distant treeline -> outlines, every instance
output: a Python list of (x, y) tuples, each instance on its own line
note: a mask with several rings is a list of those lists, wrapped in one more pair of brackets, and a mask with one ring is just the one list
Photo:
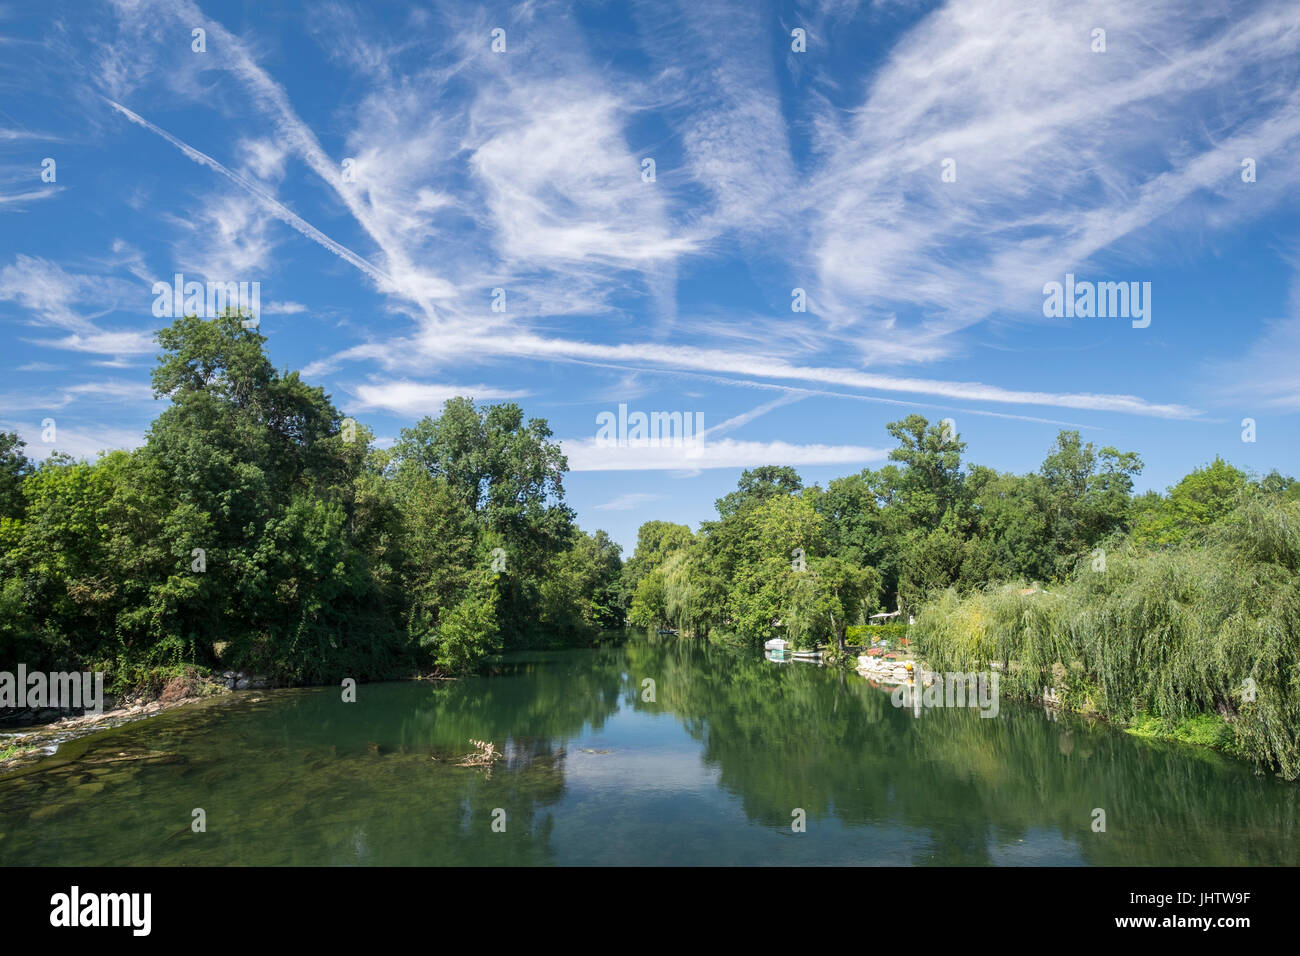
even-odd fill
[(1077, 431), (1061, 431), (1037, 473), (1014, 475), (960, 462), (965, 444), (947, 428), (913, 414), (886, 427), (898, 443), (888, 465), (806, 488), (793, 468), (770, 466), (744, 472), (737, 490), (717, 501), (718, 520), (704, 523), (697, 535), (686, 525), (657, 521), (642, 525), (635, 554), (624, 566), (624, 586), (630, 593), (629, 622), (638, 626), (670, 625), (692, 635), (722, 631), (753, 642), (781, 633), (799, 646), (841, 637), (881, 605), (913, 615), (938, 593), (950, 588), (963, 592), (1006, 581), (1053, 583), (1067, 580), (1079, 566), (1104, 565), (1106, 550), (1126, 546), (1146, 555), (1190, 543), (1249, 501), (1295, 506), (1300, 500), (1300, 484), (1275, 472), (1258, 481), (1218, 459), (1188, 475), (1167, 493), (1133, 494), (1133, 479), (1144, 467), (1137, 454), (1082, 442)]
[(942, 671), (1002, 671), (1002, 692), (1022, 697), (1052, 696), (1063, 705), (1121, 720), (1140, 730), (1212, 744), (1296, 779), (1300, 771), (1300, 484), (1276, 473), (1255, 479), (1217, 458), (1164, 493), (1133, 494), (1133, 479), (1143, 466), (1136, 453), (1082, 443), (1077, 432), (1061, 431), (1038, 472), (1019, 476), (961, 464), (962, 443), (948, 430), (915, 415), (887, 426), (899, 443), (889, 457), (896, 463), (805, 489), (793, 468), (767, 467), (745, 472), (737, 490), (717, 502), (719, 518), (694, 533), (686, 526), (654, 521), (642, 526), (636, 551), (624, 568), (624, 585), (631, 593), (629, 622), (641, 626), (671, 625), (687, 635), (721, 632), (752, 643), (780, 634), (801, 647), (857, 635), (859, 626), (881, 603), (902, 609), (909, 639), (931, 666)]

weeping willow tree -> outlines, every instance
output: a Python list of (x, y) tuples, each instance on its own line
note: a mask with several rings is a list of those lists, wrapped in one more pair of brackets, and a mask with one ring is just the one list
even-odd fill
[(1049, 686), (1069, 705), (1125, 720), (1152, 715), (1169, 727), (1204, 714), (1219, 714), (1231, 731), (1234, 749), (1293, 780), (1300, 772), (1300, 504), (1257, 496), (1205, 531), (1173, 548), (1151, 551), (1126, 543), (1110, 554), (1089, 556), (1062, 587), (1049, 591), (1010, 586), (962, 595), (950, 590), (937, 595), (918, 615), (915, 636), (929, 663), (940, 670), (981, 670), (995, 663), (1003, 669), (1003, 691), (1015, 696), (1036, 696)]
[(683, 549), (672, 554), (656, 572), (662, 576), (662, 596), (665, 618), (682, 633), (689, 636), (706, 635), (710, 629), (709, 616), (704, 606), (704, 588), (700, 581), (700, 569), (695, 566), (690, 551)]

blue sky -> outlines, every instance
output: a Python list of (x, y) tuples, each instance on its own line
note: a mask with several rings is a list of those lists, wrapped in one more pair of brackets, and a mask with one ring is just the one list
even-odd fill
[[(1219, 454), (1246, 470), (1299, 472), (1300, 235), (1300, 14), (1293, 3), (964, 2), (368, 4), (136, 3), (0, 4), (0, 320), (5, 331), (0, 427), (20, 430), (33, 456), (136, 446), (159, 407), (149, 392), (156, 281), (258, 282), (267, 347), (276, 366), (298, 369), (385, 441), (454, 394), (517, 402), (549, 423), (571, 458), (567, 492), (585, 528), (605, 527), (629, 551), (644, 520), (705, 520), (745, 466), (792, 463), (811, 484), (882, 463), (891, 443), (884, 424), (913, 412), (954, 420), (972, 461), (1015, 472), (1035, 469), (1062, 426), (1144, 457), (1140, 488), (1162, 489)], [(697, 448), (604, 448), (596, 443), (596, 415), (618, 409), (702, 413), (708, 433)], [(1150, 320), (1045, 317), (1045, 284), (1077, 281), (1150, 283)], [(1242, 419), (1256, 420), (1256, 442), (1242, 441)], [(53, 444), (41, 441), (45, 418), (58, 426)], [(794, 288), (805, 294), (807, 311), (791, 311)]]

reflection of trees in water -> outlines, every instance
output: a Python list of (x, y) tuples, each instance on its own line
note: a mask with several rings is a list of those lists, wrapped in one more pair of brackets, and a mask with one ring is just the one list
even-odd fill
[[(721, 785), (738, 797), (748, 818), (773, 827), (789, 827), (791, 809), (803, 806), (811, 820), (834, 818), (847, 825), (905, 826), (925, 832), (931, 843), (915, 853), (914, 863), (980, 864), (990, 862), (993, 847), (1031, 843), (1029, 831), (1055, 831), (1083, 862), (1113, 865), (1181, 862), (1211, 864), (1293, 864), (1300, 854), (1293, 826), (1297, 787), (1253, 775), (1248, 768), (1208, 751), (1133, 738), (1106, 726), (1069, 718), (1053, 721), (1041, 710), (1005, 704), (997, 718), (980, 718), (976, 709), (926, 708), (918, 719), (860, 678), (800, 664), (775, 665), (752, 654), (672, 639), (629, 644), (630, 675), (657, 679), (657, 702), (632, 701), (639, 710), (671, 711), (703, 746), (705, 759), (719, 769)], [(1107, 832), (1092, 833), (1092, 809), (1106, 810)]]
[[(549, 842), (554, 820), (548, 809), (559, 802), (565, 791), (564, 773), (568, 742), (589, 728), (599, 730), (620, 705), (624, 656), (616, 649), (536, 655), (506, 665), (503, 674), (435, 684), (399, 724), (403, 747), (424, 750), (448, 763), (468, 750), (470, 738), (494, 741), (505, 757), (488, 772), (451, 769), (452, 774), (474, 774), (459, 792), (459, 833), (478, 856), (468, 862), (487, 864), (549, 861), (554, 854)], [(490, 833), (491, 812), (498, 807), (507, 810), (506, 834)], [(481, 838), (486, 828), (490, 839)]]
[(512, 759), (525, 759), (546, 741), (565, 740), (581, 734), (587, 726), (598, 731), (618, 708), (622, 697), (624, 658), (617, 647), (592, 651), (556, 652), (545, 659), (527, 660), (509, 666), (502, 677), (490, 676), (435, 683), (401, 725), (402, 741), (408, 745), (463, 750), (470, 738), (495, 741), (503, 751), (518, 751)]
[[(267, 702), (161, 715), (94, 744), (96, 749), (138, 746), (176, 750), (186, 756), (178, 771), (144, 766), (130, 769), (131, 800), (115, 781), (95, 796), (8, 833), (2, 859), (60, 863), (275, 864), (544, 864), (553, 861), (551, 808), (564, 796), (565, 742), (590, 726), (598, 728), (618, 709), (622, 685), (621, 655), (598, 651), (512, 667), (527, 680), (476, 678), (435, 684), (361, 685), (356, 704), (341, 704), (338, 691), (313, 689), (269, 696)], [(20, 817), (40, 807), (37, 798), (78, 792), (60, 776), (48, 775), (50, 787), (35, 777), (23, 788), (0, 788), (0, 795)], [(156, 837), (161, 821), (173, 821), (178, 805), (206, 807), (210, 831), (190, 840), (183, 818), (166, 826), (183, 834), (159, 848)], [(490, 771), (454, 766), (471, 749), (470, 738), (495, 741), (505, 756)], [(82, 836), (72, 858), (44, 859), (40, 854), (60, 845), (69, 831)], [(492, 831), (494, 809), (506, 810), (506, 832)]]
[[(311, 864), (541, 864), (553, 862), (552, 809), (565, 794), (566, 746), (587, 727), (599, 729), (619, 707), (674, 714), (751, 821), (788, 831), (793, 807), (804, 807), (810, 820), (910, 830), (925, 835), (909, 862), (986, 864), (1004, 849), (1061, 834), (1064, 858), (1099, 864), (1293, 864), (1300, 856), (1295, 828), (1297, 789), (1197, 748), (1133, 738), (1103, 726), (1007, 703), (993, 720), (968, 710), (927, 709), (918, 720), (855, 676), (804, 665), (781, 665), (706, 644), (669, 638), (631, 643), (624, 648), (548, 655), (509, 666), (527, 680), (488, 677), (433, 684), (361, 686), (358, 704), (342, 705), (335, 690), (292, 691), (265, 701), (170, 712), (79, 743), (89, 759), (136, 749), (176, 756), (95, 768), (91, 760), (0, 782), (0, 863)], [(492, 740), (506, 755), (490, 774), (453, 764), (471, 749), (469, 738)], [(210, 832), (191, 840), (187, 813), (195, 805), (207, 809)], [(1095, 806), (1107, 811), (1107, 833), (1089, 829)], [(507, 833), (491, 832), (492, 811), (507, 810)], [(641, 700), (641, 680), (655, 679), (656, 702)], [(159, 844), (158, 833), (182, 833)]]

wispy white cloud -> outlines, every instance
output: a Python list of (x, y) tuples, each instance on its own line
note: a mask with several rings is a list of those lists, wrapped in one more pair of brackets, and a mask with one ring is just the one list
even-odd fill
[(89, 330), (93, 328), (93, 312), (101, 313), (107, 303), (110, 309), (122, 291), (121, 284), (95, 276), (81, 275), (67, 271), (61, 265), (41, 258), (19, 254), (13, 263), (0, 268), (0, 301), (14, 302), (24, 310), (30, 318), (40, 323), (67, 329)]
[(357, 398), (359, 410), (381, 409), (413, 417), (428, 415), (437, 416), (448, 399), (461, 396), (479, 400), (505, 400), (524, 397), (528, 392), (483, 385), (457, 385), (395, 381), (391, 382), (357, 384), (350, 389)]
[(0, 412), (7, 413), (36, 410), (56, 410), (70, 407), (85, 402), (85, 408), (98, 407), (108, 403), (147, 405), (155, 400), (149, 384), (111, 380), (107, 381), (57, 382), (47, 379), (42, 382), (46, 389), (28, 389), (0, 394)]
[(54, 442), (47, 442), (42, 439), (42, 429), (39, 425), (33, 426), (18, 423), (12, 426), (27, 444), (24, 452), (30, 458), (43, 460), (56, 452), (61, 452), (74, 458), (94, 460), (103, 452), (118, 450), (131, 450), (144, 444), (144, 431), (113, 427), (69, 427), (60, 423), (56, 428)]
[(73, 333), (58, 339), (26, 339), (31, 343), (46, 347), (77, 352), (116, 355), (144, 354), (157, 351), (152, 333), (132, 331), (100, 331), (86, 334)]
[(27, 202), (54, 198), (62, 191), (64, 187), (53, 185), (38, 189), (29, 189), (22, 192), (6, 193), (0, 192), (0, 205), (11, 205), (16, 207)]
[(288, 150), (281, 144), (268, 139), (258, 138), (249, 138), (241, 141), (239, 147), (244, 159), (245, 169), (263, 181), (277, 182), (284, 177)]
[(602, 511), (623, 511), (639, 509), (642, 505), (664, 498), (663, 495), (644, 493), (624, 493), (609, 501), (593, 506), (593, 510)]
[(268, 302), (264, 307), (264, 311), (270, 315), (282, 315), (299, 314), (308, 311), (307, 306), (297, 302), (291, 301), (277, 301)]
[(55, 142), (67, 142), (63, 137), (47, 133), (9, 128), (0, 128), (0, 141), (12, 141), (31, 140)]
[(233, 192), (209, 194), (184, 217), (170, 217), (178, 230), (173, 245), (173, 260), (180, 271), (211, 281), (262, 281), (272, 268), (276, 244), (268, 229), (271, 224), (260, 203), (254, 196)]
[(768, 464), (800, 466), (857, 464), (881, 461), (887, 458), (889, 449), (850, 445), (794, 444), (782, 441), (742, 441), (733, 439), (711, 440), (672, 446), (598, 444), (594, 437), (589, 439), (566, 439), (560, 443), (572, 471), (695, 471), (703, 469), (753, 467)]
[[(1300, 181), (1300, 94), (1294, 93), (1300, 38), (1284, 4), (1264, 2), (1234, 13), (1165, 0), (1135, 6), (1110, 0), (1084, 8), (1052, 0), (1026, 8), (1009, 0), (937, 6), (901, 37), (882, 63), (847, 84), (824, 73), (815, 58), (761, 56), (773, 26), (758, 12), (641, 3), (632, 10), (639, 30), (627, 43), (651, 63), (651, 79), (632, 78), (584, 47), (582, 27), (560, 9), (530, 6), (489, 14), (444, 7), (413, 13), (401, 31), (386, 35), (344, 4), (329, 5), (314, 30), (328, 53), (354, 73), (364, 92), (334, 114), (344, 133), (343, 155), (330, 155), (261, 61), (257, 45), (205, 17), (195, 4), (119, 3), (129, 37), (165, 24), (203, 21), (224, 55), (207, 66), (235, 80), (256, 118), (236, 145), (235, 171), (114, 102), (115, 109), (239, 187), (247, 199), (216, 191), (204, 207), (239, 223), (224, 251), (266, 263), (275, 239), (257, 221), (272, 215), (358, 268), (417, 326), (410, 334), (379, 336), (307, 367), (321, 374), (356, 360), (408, 376), (512, 360), (632, 365), (647, 372), (731, 375), (742, 385), (860, 389), (864, 399), (931, 399), (1187, 419), (1201, 413), (1183, 402), (1070, 388), (1038, 389), (870, 370), (957, 355), (966, 341), (955, 333), (991, 316), (1040, 324), (1041, 286), (1065, 272), (1143, 267), (1193, 219), (1217, 230), (1264, 213)], [(719, 300), (683, 318), (674, 299), (680, 268), (710, 262), (736, 242), (777, 306), (773, 314)], [(359, 228), (364, 255), (327, 236), (274, 195), (289, 162), (303, 163)], [(415, 415), (442, 394), (401, 391), (373, 392), (373, 406)], [(831, 43), (836, 21), (855, 14), (850, 3), (808, 13), (815, 43)], [(486, 30), (498, 13), (510, 19), (511, 55), (488, 53)], [(799, 71), (799, 117), (783, 104), (779, 68)], [(792, 323), (784, 286), (806, 286), (813, 310)], [(1254, 156), (1269, 174), (1247, 188), (1236, 175), (1241, 155)], [(669, 140), (646, 140), (641, 122), (651, 115), (670, 129)], [(499, 285), (510, 297), (507, 315), (488, 312), (488, 292)], [(657, 183), (641, 182), (640, 159), (659, 157)], [(1089, 50), (1091, 28), (1108, 29), (1107, 53)], [(939, 162), (952, 157), (958, 182), (941, 183)], [(1250, 109), (1220, 105), (1248, 89)], [(355, 180), (340, 175), (343, 158), (355, 159)], [(419, 39), (434, 32), (442, 38), (435, 51)], [(811, 130), (811, 150), (791, 146)], [(628, 308), (629, 295), (655, 308)]]
[[(810, 381), (823, 384), (970, 401), (1037, 405), (1136, 414), (1167, 418), (1193, 418), (1200, 413), (1194, 408), (1174, 403), (1154, 403), (1132, 395), (1101, 393), (1075, 393), (1019, 390), (977, 382), (958, 382), (864, 372), (846, 367), (795, 365), (781, 358), (760, 353), (652, 344), (609, 345), (524, 334), (501, 335), (485, 341), (476, 337), (458, 340), (445, 334), (436, 338), (430, 337), (417, 354), (439, 355), (486, 354), (555, 359), (573, 358), (641, 364), (660, 363), (666, 368), (721, 372), (772, 380)], [(353, 354), (399, 362), (413, 360), (409, 342), (405, 348), (358, 347)]]
[(349, 249), (336, 242), (308, 223), (250, 181), (229, 169), (211, 157), (183, 142), (122, 105), (110, 100), (109, 105), (131, 121), (162, 137), (180, 150), (191, 159), (214, 170), (259, 199), (265, 208), (284, 222), (353, 265), (372, 278), (382, 290), (396, 291), (393, 280), (382, 271)]
[[(1300, 144), (1300, 100), (1294, 93), (1300, 36), (1288, 5), (1264, 3), (1235, 11), (1176, 2), (1070, 4), (993, 1), (947, 5), (929, 14), (895, 46), (884, 66), (867, 80), (865, 100), (842, 125), (828, 109), (819, 126), (825, 158), (806, 189), (806, 202), (819, 212), (811, 243), (818, 281), (813, 300), (833, 322), (863, 326), (949, 354), (958, 346), (948, 334), (997, 312), (1033, 319), (1043, 283), (1068, 272), (1150, 263), (1153, 240), (1178, 234), (1185, 220), (1204, 221), (1209, 213), (1234, 218), (1263, 214), (1300, 176), (1292, 158)], [(1241, 157), (1271, 157), (1272, 183), (1264, 190), (1243, 186), (1239, 177)], [(1251, 89), (1249, 110), (1219, 105), (1234, 100), (1233, 89)], [(1091, 30), (1107, 29), (1107, 52), (1091, 52)], [(895, 309), (921, 310), (922, 320), (895, 324)], [(954, 160), (957, 182), (941, 182), (941, 163)]]
[(0, 268), (0, 301), (12, 301), (22, 309), (28, 325), (52, 327), (69, 333), (55, 339), (23, 337), (25, 341), (47, 347), (72, 351), (117, 355), (138, 354), (154, 350), (152, 332), (127, 329), (103, 329), (96, 322), (106, 314), (138, 304), (142, 313), (148, 301), (146, 287), (116, 277), (71, 272), (48, 260), (20, 254), (12, 264)]
[(66, 366), (45, 362), (30, 362), (18, 367), (16, 370), (20, 372), (54, 372), (66, 370)]

